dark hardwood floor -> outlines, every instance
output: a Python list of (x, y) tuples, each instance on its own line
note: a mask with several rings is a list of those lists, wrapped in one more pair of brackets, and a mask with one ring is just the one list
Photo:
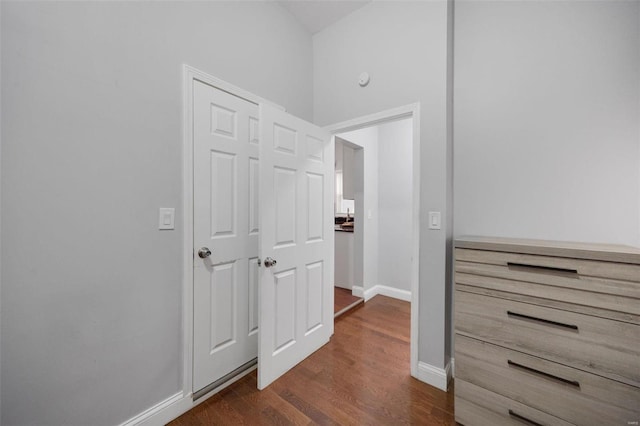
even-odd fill
[(410, 377), (410, 303), (382, 296), (376, 296), (359, 309), (350, 311), (335, 320), (335, 333), (330, 342), (262, 391), (258, 391), (255, 372), (238, 381), (172, 422), (171, 426), (202, 425), (335, 425), (397, 425), (404, 424), (427, 425), (454, 425), (453, 388), (446, 393)]
[(363, 304), (364, 300), (361, 298), (352, 295), (352, 291), (338, 287), (334, 287), (334, 314), (338, 316), (345, 313), (345, 312), (358, 306), (359, 307)]

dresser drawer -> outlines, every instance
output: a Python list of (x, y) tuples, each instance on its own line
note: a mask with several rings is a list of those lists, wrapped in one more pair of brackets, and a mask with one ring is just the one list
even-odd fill
[(536, 305), (460, 291), (456, 291), (455, 316), (455, 328), (457, 333), (567, 365), (631, 385), (640, 387), (640, 326), (628, 323), (564, 311)]
[(527, 425), (570, 426), (570, 423), (516, 401), (477, 386), (471, 383), (455, 378), (455, 422), (468, 426), (496, 426), (509, 425), (520, 426)]
[(544, 298), (615, 311), (640, 315), (640, 265), (531, 255), (464, 249), (457, 248), (456, 252), (455, 283), (527, 295), (537, 297), (544, 294)]
[[(455, 255), (457, 261), (511, 268), (514, 271), (531, 274), (539, 280), (547, 282), (557, 277), (563, 277), (577, 279), (599, 278), (640, 283), (640, 265), (623, 263), (548, 256), (492, 251), (456, 248)], [(636, 287), (635, 295), (640, 292), (640, 288)], [(612, 293), (619, 293), (616, 289), (612, 288)]]
[(455, 343), (456, 351), (456, 377), (523, 403), (534, 408), (575, 424), (582, 425), (596, 425), (625, 424), (632, 419), (640, 419), (640, 389), (632, 386), (546, 360), (463, 336), (457, 335)]

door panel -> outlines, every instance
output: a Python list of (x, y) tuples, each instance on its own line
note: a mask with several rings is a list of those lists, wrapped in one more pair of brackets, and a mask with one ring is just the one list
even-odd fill
[(212, 151), (210, 153), (211, 160), (209, 168), (211, 171), (211, 180), (210, 184), (211, 192), (211, 204), (210, 208), (211, 218), (212, 239), (234, 236), (236, 232), (236, 203), (237, 191), (236, 176), (237, 172), (236, 161), (236, 155), (222, 152)]
[(307, 309), (305, 333), (309, 333), (314, 329), (322, 324), (323, 302), (322, 292), (324, 283), (323, 270), (324, 262), (320, 261), (305, 266), (306, 272), (306, 294), (304, 298), (307, 302)]
[(260, 205), (261, 229), (260, 251), (262, 260), (269, 257), (278, 261), (273, 267), (260, 267), (260, 315), (258, 387), (262, 389), (327, 342), (333, 333), (333, 286), (329, 277), (333, 277), (333, 185), (334, 151), (332, 138), (326, 132), (316, 126), (266, 105), (260, 104)]
[(211, 276), (210, 285), (211, 305), (218, 307), (211, 315), (215, 317), (212, 321), (211, 333), (210, 340), (211, 344), (210, 353), (213, 354), (221, 350), (234, 343), (236, 339), (236, 310), (237, 282), (236, 278), (237, 274), (235, 270), (236, 262), (215, 265)]
[(268, 223), (275, 226), (275, 247), (281, 247), (292, 246), (296, 244), (296, 181), (296, 170), (277, 167), (273, 168), (273, 177), (274, 187), (279, 189), (275, 193), (275, 222)]
[(321, 174), (306, 172), (307, 196), (307, 207), (306, 211), (308, 222), (306, 237), (307, 243), (316, 242), (321, 242), (323, 234), (323, 230), (324, 220), (323, 216), (324, 210), (324, 201), (323, 197), (324, 191), (324, 176)]
[[(257, 357), (258, 313), (258, 262), (259, 210), (258, 206), (259, 182), (258, 107), (254, 104), (194, 80), (193, 92), (194, 171), (194, 350), (193, 391), (199, 390)], [(200, 247), (208, 247), (212, 253), (207, 259), (198, 258), (197, 252)]]

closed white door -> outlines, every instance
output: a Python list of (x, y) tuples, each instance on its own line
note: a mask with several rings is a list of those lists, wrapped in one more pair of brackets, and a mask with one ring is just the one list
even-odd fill
[(318, 127), (265, 104), (260, 104), (260, 213), (261, 217), (260, 254), (263, 264), (260, 270), (260, 321), (258, 371), (258, 388), (263, 389), (276, 379), (327, 342), (333, 333), (333, 262), (334, 228), (333, 224), (334, 142), (327, 132)]
[(257, 357), (258, 312), (258, 225), (259, 217), (258, 194), (259, 171), (258, 164), (258, 106), (254, 104), (195, 80), (193, 85), (194, 178), (194, 308), (193, 391), (202, 389)]

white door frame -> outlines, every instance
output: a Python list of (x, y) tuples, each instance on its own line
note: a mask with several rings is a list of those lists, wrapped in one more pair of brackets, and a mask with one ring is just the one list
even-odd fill
[(334, 135), (373, 126), (387, 122), (411, 117), (413, 122), (413, 144), (412, 148), (413, 162), (412, 166), (413, 170), (412, 182), (413, 186), (412, 213), (412, 239), (411, 284), (411, 323), (410, 346), (410, 367), (412, 376), (418, 379), (419, 317), (419, 282), (420, 236), (420, 115), (420, 102), (407, 105), (331, 125), (324, 128)]
[[(193, 183), (193, 81), (199, 81), (248, 101), (255, 104), (267, 103), (282, 111), (286, 109), (238, 87), (187, 65), (183, 65), (183, 168), (183, 218), (182, 222), (183, 240), (183, 286), (182, 290), (183, 298), (183, 315), (182, 319), (183, 351), (183, 397), (191, 398), (193, 391), (193, 382), (192, 378), (193, 370), (193, 270), (194, 264), (193, 241), (194, 226), (193, 221), (193, 202), (194, 198)], [(224, 384), (199, 398), (200, 402), (205, 399), (233, 381)]]

